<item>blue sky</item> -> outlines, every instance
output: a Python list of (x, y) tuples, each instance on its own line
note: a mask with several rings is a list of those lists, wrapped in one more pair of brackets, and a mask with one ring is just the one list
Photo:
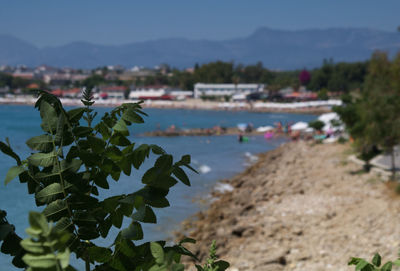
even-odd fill
[(266, 26), (271, 28), (291, 30), (313, 28), (346, 27), (365, 27), (390, 31), (395, 31), (400, 22), (400, 0), (240, 0), (144, 0), (140, 1), (130, 0), (11, 0), (0, 0), (0, 34), (11, 34), (17, 37), (31, 42), (38, 46), (59, 45), (74, 41), (86, 41), (103, 44), (118, 44), (162, 38), (175, 37), (184, 37), (194, 39), (212, 39), (217, 40), (246, 36), (259, 27)]

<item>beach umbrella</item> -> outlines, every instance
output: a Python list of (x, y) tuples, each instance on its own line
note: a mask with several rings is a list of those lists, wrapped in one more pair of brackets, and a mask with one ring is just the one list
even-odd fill
[(295, 123), (295, 124), (291, 126), (291, 130), (297, 131), (304, 130), (308, 128), (308, 123), (304, 122), (299, 122)]

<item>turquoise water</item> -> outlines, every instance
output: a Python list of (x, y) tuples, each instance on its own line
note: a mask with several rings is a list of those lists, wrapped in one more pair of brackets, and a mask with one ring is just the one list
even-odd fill
[[(315, 116), (311, 115), (276, 113), (258, 113), (248, 112), (188, 110), (172, 109), (148, 109), (144, 111), (150, 115), (145, 120), (145, 124), (134, 126), (132, 130), (133, 134), (131, 139), (139, 143), (150, 143), (160, 145), (177, 159), (184, 154), (190, 154), (196, 168), (208, 168), (210, 172), (197, 174), (189, 174), (192, 184), (191, 188), (180, 184), (173, 188), (168, 196), (172, 208), (168, 208), (157, 210), (158, 224), (144, 227), (145, 240), (158, 240), (168, 238), (173, 230), (178, 228), (180, 222), (195, 213), (203, 207), (193, 199), (205, 198), (217, 180), (231, 177), (244, 170), (249, 163), (248, 157), (258, 153), (273, 149), (283, 143), (283, 139), (266, 140), (261, 136), (250, 137), (249, 143), (239, 144), (236, 136), (186, 137), (143, 137), (138, 135), (146, 131), (151, 131), (159, 127), (163, 130), (173, 124), (177, 127), (184, 128), (208, 128), (217, 125), (232, 127), (239, 123), (253, 123), (254, 127), (270, 125), (278, 121), (285, 122), (307, 121), (314, 120)], [(19, 106), (5, 105), (0, 107), (0, 140), (4, 141), (5, 137), (9, 137), (12, 147), (22, 158), (26, 158), (30, 152), (24, 143), (32, 136), (41, 134), (39, 113), (31, 106)], [(26, 185), (22, 184), (15, 180), (6, 186), (2, 183), (9, 167), (14, 165), (13, 160), (7, 156), (0, 154), (0, 208), (7, 211), (10, 223), (14, 224), (19, 235), (26, 236), (24, 230), (28, 225), (28, 212), (35, 209), (35, 203), (32, 195), (28, 195)], [(117, 194), (134, 192), (142, 186), (140, 178), (152, 161), (147, 161), (139, 172), (134, 173), (129, 177), (122, 177), (118, 183), (112, 182), (109, 190), (103, 190), (99, 192), (105, 197)], [(0, 254), (0, 270), (14, 270), (7, 255)], [(100, 115), (109, 109), (103, 108), (96, 108)], [(105, 245), (111, 245), (111, 239), (100, 242)], [(73, 262), (74, 266), (79, 267), (80, 263)], [(114, 230), (110, 234), (118, 232)]]

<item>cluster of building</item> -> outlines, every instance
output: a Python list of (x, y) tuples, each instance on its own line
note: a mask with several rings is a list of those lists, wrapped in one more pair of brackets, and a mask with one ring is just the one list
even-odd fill
[(12, 75), (13, 77), (20, 78), (28, 80), (39, 80), (52, 85), (62, 85), (74, 83), (83, 81), (91, 75), (91, 70), (80, 70), (69, 68), (59, 68), (43, 65), (33, 68), (22, 65), (16, 67), (6, 66), (0, 66), (0, 72)]
[[(167, 86), (159, 85), (140, 87), (131, 86), (129, 87), (125, 86), (105, 85), (103, 86), (99, 86), (94, 88), (94, 99), (117, 99), (124, 100), (122, 99), (141, 100), (182, 100), (193, 97), (193, 93), (194, 92), (171, 88)], [(58, 89), (51, 91), (51, 93), (61, 98), (81, 98), (81, 88), (73, 88), (71, 89)]]
[[(265, 84), (216, 84), (196, 83), (193, 88), (193, 91), (173, 88), (169, 86), (159, 85), (135, 86), (132, 82), (144, 81), (146, 78), (155, 76), (158, 74), (168, 74), (168, 67), (160, 66), (151, 69), (140, 67), (135, 67), (128, 69), (122, 66), (109, 66), (90, 70), (66, 68), (58, 68), (44, 65), (33, 68), (22, 66), (13, 67), (7, 66), (0, 66), (0, 72), (8, 74), (16, 78), (20, 78), (29, 80), (33, 82), (25, 89), (36, 89), (40, 87), (34, 81), (40, 81), (46, 83), (48, 90), (58, 97), (67, 98), (80, 98), (81, 94), (81, 86), (84, 85), (84, 80), (94, 75), (99, 75), (103, 77), (107, 83), (99, 85), (94, 88), (95, 99), (121, 99), (144, 100), (183, 100), (187, 98), (233, 101), (266, 100), (281, 101), (308, 101), (318, 99), (317, 94), (301, 88), (297, 91), (292, 88), (286, 88), (272, 94), (267, 91)], [(0, 94), (4, 95), (8, 93), (19, 94), (23, 94), (21, 90), (12, 90), (7, 86), (0, 88)], [(125, 82), (126, 83), (116, 85), (112, 82)]]

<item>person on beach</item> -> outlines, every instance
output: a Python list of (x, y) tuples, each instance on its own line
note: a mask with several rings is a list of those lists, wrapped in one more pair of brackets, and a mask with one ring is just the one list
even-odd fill
[(239, 143), (242, 143), (243, 141), (243, 134), (241, 133), (239, 133), (238, 138)]

